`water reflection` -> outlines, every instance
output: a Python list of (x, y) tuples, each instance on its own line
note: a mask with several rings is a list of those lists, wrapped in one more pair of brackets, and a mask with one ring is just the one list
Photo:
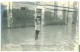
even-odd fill
[[(35, 33), (34, 28), (34, 27), (23, 28), (19, 28), (7, 29), (2, 29), (2, 36), (1, 40), (2, 42), (1, 41), (2, 45), (2, 50), (6, 50), (8, 47), (9, 50), (8, 46), (10, 46), (11, 49), (12, 47), (12, 51), (13, 50), (17, 50), (16, 49), (18, 50), (20, 49), (21, 50), (25, 50), (23, 51), (28, 50), (74, 50), (74, 45), (75, 47), (74, 43), (75, 44), (77, 39), (75, 39), (76, 27), (75, 29), (76, 25), (74, 25), (73, 23), (72, 28), (70, 31), (71, 26), (69, 29), (67, 25), (58, 25), (44, 26), (44, 34), (40, 34), (39, 37), (39, 39), (37, 40), (35, 40), (35, 36), (33, 35), (35, 35), (34, 31)], [(3, 48), (6, 46), (7, 48)], [(68, 29), (70, 30), (67, 30)], [(16, 48), (14, 49), (13, 48)]]

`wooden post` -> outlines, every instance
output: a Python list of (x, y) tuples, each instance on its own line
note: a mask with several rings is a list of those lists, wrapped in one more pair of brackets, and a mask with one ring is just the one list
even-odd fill
[(13, 20), (12, 19), (12, 3), (10, 1), (7, 6), (7, 17), (8, 27), (9, 29), (12, 25)]

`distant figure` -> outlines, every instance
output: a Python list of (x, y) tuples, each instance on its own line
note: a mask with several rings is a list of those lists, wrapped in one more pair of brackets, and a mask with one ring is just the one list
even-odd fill
[(72, 21), (73, 21), (72, 17), (72, 13), (70, 12), (69, 11), (68, 18), (68, 33), (71, 34), (72, 34)]
[(41, 16), (37, 16), (36, 20), (35, 18), (36, 23), (35, 32), (35, 40), (39, 39), (38, 38), (39, 33), (40, 33), (41, 21)]

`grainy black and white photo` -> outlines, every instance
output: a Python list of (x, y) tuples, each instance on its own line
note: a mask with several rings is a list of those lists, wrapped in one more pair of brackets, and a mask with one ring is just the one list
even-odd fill
[(78, 51), (78, 14), (79, 8), (78, 8), (79, 3), (76, 1), (60, 1), (62, 2), (58, 1), (48, 2), (38, 1), (28, 2), (30, 1), (26, 1), (22, 2), (2, 2), (1, 5), (1, 50), (4, 51)]

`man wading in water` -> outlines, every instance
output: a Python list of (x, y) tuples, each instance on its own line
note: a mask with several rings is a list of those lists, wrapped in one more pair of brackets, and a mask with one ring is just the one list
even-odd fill
[(39, 33), (40, 35), (40, 30), (41, 26), (40, 28), (41, 24), (41, 16), (39, 15), (38, 14), (35, 20), (36, 22), (35, 33), (35, 40), (39, 39), (38, 38)]

